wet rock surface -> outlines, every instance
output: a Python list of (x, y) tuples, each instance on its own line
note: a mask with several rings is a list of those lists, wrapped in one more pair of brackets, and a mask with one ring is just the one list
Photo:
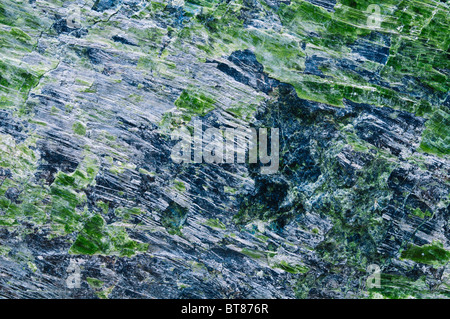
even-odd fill
[[(383, 22), (373, 30), (367, 23), (372, 13), (365, 1), (126, 1), (33, 1), (22, 3), (5, 0), (0, 5), (0, 262), (0, 298), (449, 298), (450, 212), (448, 8), (448, 2), (402, 2), (379, 4)], [(185, 126), (190, 133), (199, 119), (203, 129), (280, 128), (280, 163), (276, 174), (261, 174), (262, 163), (177, 163), (170, 157), (177, 142), (170, 133)], [(380, 268), (381, 286), (371, 286), (366, 282), (369, 264)]]

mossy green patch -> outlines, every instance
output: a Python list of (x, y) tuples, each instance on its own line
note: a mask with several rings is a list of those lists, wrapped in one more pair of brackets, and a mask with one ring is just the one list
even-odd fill
[(395, 274), (390, 274), (380, 273), (380, 287), (369, 288), (370, 293), (378, 293), (386, 298), (393, 299), (404, 299), (412, 297), (415, 298), (422, 298), (430, 293), (428, 286), (425, 282), (425, 278), (423, 277), (414, 280), (407, 277)]
[(418, 208), (413, 209), (411, 213), (415, 216), (416, 216), (423, 219), (423, 218), (428, 217), (432, 217), (432, 213), (431, 212), (427, 210), (424, 213), (420, 208), (416, 207)]
[(114, 286), (110, 286), (110, 287), (105, 288), (99, 291), (97, 291), (95, 292), (98, 298), (103, 299), (108, 299), (108, 297), (111, 293), (114, 288)]
[[(415, 104), (421, 105), (421, 112), (432, 112), (432, 108), (422, 107), (433, 99), (428, 97), (422, 98), (416, 103), (407, 95), (418, 91), (418, 86), (408, 83), (404, 93), (382, 86), (375, 85), (352, 70), (332, 67), (327, 78), (304, 74), (306, 56), (313, 55), (318, 51), (325, 52), (335, 59), (340, 59), (348, 54), (349, 46), (359, 39), (374, 35), (374, 31), (366, 24), (371, 14), (368, 6), (374, 4), (369, 1), (356, 2), (351, 0), (338, 1), (332, 13), (322, 8), (307, 1), (294, 0), (287, 3), (281, 3), (277, 11), (262, 3), (264, 8), (279, 17), (283, 28), (278, 30), (245, 27), (239, 11), (255, 9), (244, 1), (236, 1), (224, 2), (212, 1), (202, 5), (203, 9), (183, 31), (203, 36), (206, 31), (209, 41), (194, 44), (208, 56), (228, 55), (237, 50), (251, 49), (264, 67), (264, 71), (280, 81), (294, 85), (299, 97), (342, 107), (342, 99), (346, 98), (359, 103), (367, 103), (414, 112)], [(445, 6), (438, 3), (424, 4), (408, 1), (400, 4), (394, 0), (376, 3), (380, 7), (383, 20), (380, 30), (392, 37), (391, 50), (387, 64), (374, 63), (378, 72), (382, 68), (381, 74), (384, 80), (395, 83), (405, 76), (415, 78), (424, 85), (419, 89), (425, 92), (430, 87), (439, 92), (441, 98), (445, 97), (444, 93), (449, 90), (447, 76), (442, 70), (448, 69), (448, 50), (449, 36), (445, 26), (449, 24)], [(242, 115), (240, 109), (229, 109), (238, 116)], [(422, 35), (427, 35), (430, 41), (422, 41)], [(383, 41), (376, 43), (385, 46)]]
[(257, 105), (247, 105), (243, 106), (240, 106), (228, 108), (227, 107), (226, 111), (231, 113), (239, 118), (240, 118), (247, 121), (251, 119), (251, 117), (255, 112), (257, 108)]
[(173, 202), (162, 212), (161, 221), (162, 224), (170, 234), (174, 235), (175, 234), (181, 235), (181, 230), (187, 215), (188, 209), (174, 202)]
[(7, 256), (8, 254), (11, 250), (11, 248), (7, 246), (0, 245), (0, 256)]
[(8, 88), (22, 92), (28, 92), (32, 87), (36, 86), (39, 80), (40, 76), (34, 72), (25, 68), (6, 63), (6, 61), (0, 61), (0, 92), (10, 93), (9, 92)]
[(26, 33), (20, 29), (15, 27), (13, 27), (10, 32), (14, 37), (20, 41), (25, 42), (27, 42), (31, 40), (31, 37)]
[(182, 192), (186, 191), (186, 187), (184, 182), (180, 181), (174, 181), (174, 187), (177, 191)]
[(309, 270), (309, 268), (307, 266), (303, 265), (292, 265), (287, 262), (283, 260), (278, 263), (279, 264), (274, 265), (274, 268), (278, 268), (293, 274), (304, 274), (308, 272)]
[(267, 256), (265, 252), (258, 251), (253, 249), (243, 248), (240, 252), (246, 255), (251, 258), (255, 259), (266, 258)]
[(86, 279), (88, 283), (92, 288), (97, 289), (101, 289), (104, 284), (104, 282), (100, 280), (95, 278), (87, 277)]
[(437, 110), (433, 115), (430, 120), (426, 122), (426, 128), (422, 136), (422, 140), (420, 146), (420, 150), (429, 153), (435, 154), (440, 156), (449, 155), (450, 153), (450, 113), (446, 112), (442, 110)]

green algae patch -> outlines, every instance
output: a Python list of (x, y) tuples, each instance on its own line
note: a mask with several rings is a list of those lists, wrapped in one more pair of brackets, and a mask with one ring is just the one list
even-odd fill
[(57, 224), (53, 226), (55, 231), (58, 228), (63, 229), (66, 234), (80, 229), (82, 225), (82, 220), (84, 212), (77, 210), (77, 207), (85, 203), (85, 198), (80, 194), (76, 192), (70, 187), (64, 187), (57, 185), (52, 185), (50, 194), (52, 198), (50, 214), (52, 221)]
[(279, 263), (275, 265), (274, 264), (274, 268), (278, 268), (290, 273), (295, 274), (304, 274), (308, 272), (309, 270), (309, 268), (303, 265), (293, 265), (283, 260)]
[(124, 228), (106, 224), (103, 218), (97, 214), (90, 218), (85, 224), (83, 229), (79, 234), (76, 240), (68, 252), (72, 254), (97, 255), (103, 255), (107, 256), (112, 255), (116, 255), (122, 257), (126, 256), (130, 257), (140, 252), (145, 252), (148, 248), (148, 244), (144, 244), (130, 239)]
[(111, 293), (114, 287), (115, 286), (105, 287), (105, 283), (101, 280), (97, 279), (98, 278), (87, 277), (86, 280), (91, 288), (100, 300), (101, 299), (108, 299), (109, 294)]
[(11, 250), (11, 248), (7, 246), (0, 245), (0, 256), (7, 256)]
[(31, 37), (26, 33), (20, 29), (15, 27), (13, 27), (10, 32), (16, 39), (23, 42), (27, 42), (31, 40)]
[[(408, 95), (417, 91), (417, 85), (406, 84), (404, 93), (370, 83), (355, 72), (333, 67), (326, 78), (304, 74), (306, 57), (313, 55), (318, 51), (325, 51), (334, 59), (339, 59), (348, 54), (349, 47), (357, 40), (373, 37), (374, 33), (366, 24), (372, 13), (367, 10), (371, 1), (340, 1), (335, 5), (333, 13), (307, 1), (294, 0), (287, 3), (281, 3), (278, 9), (272, 9), (264, 3), (259, 3), (268, 11), (272, 11), (280, 20), (283, 27), (280, 31), (245, 27), (240, 11), (252, 7), (245, 1), (194, 3), (203, 6), (202, 12), (196, 15), (188, 29), (184, 27), (183, 32), (209, 36), (207, 44), (196, 44), (197, 48), (211, 57), (226, 55), (238, 50), (251, 49), (268, 74), (272, 77), (294, 86), (299, 97), (340, 107), (344, 106), (341, 99), (346, 98), (359, 103), (367, 103), (381, 106), (388, 105), (408, 111), (415, 107)], [(369, 40), (375, 44), (390, 47), (388, 63), (367, 61), (363, 64), (374, 64), (385, 80), (395, 83), (404, 76), (413, 76), (424, 85), (433, 89), (442, 97), (448, 90), (448, 78), (443, 70), (448, 69), (448, 60), (447, 53), (449, 38), (446, 26), (448, 23), (447, 10), (442, 4), (422, 5), (417, 2), (407, 2), (399, 4), (396, 0), (376, 4), (381, 8), (383, 20), (380, 30), (393, 39), (391, 44), (386, 44), (381, 40)], [(417, 40), (418, 30), (422, 30), (420, 36), (428, 36), (427, 42)], [(418, 103), (428, 103), (425, 98)]]
[(76, 122), (75, 124), (74, 122), (72, 129), (73, 127), (73, 132), (78, 135), (84, 136), (86, 133), (86, 128), (82, 123), (78, 122)]
[(205, 224), (210, 227), (224, 230), (226, 229), (225, 223), (224, 225), (219, 219), (214, 219), (210, 218), (212, 219), (208, 219)]
[(180, 181), (174, 181), (174, 187), (177, 191), (182, 192), (186, 191), (186, 187), (184, 182)]
[(194, 115), (199, 115), (204, 116), (210, 111), (214, 109), (216, 101), (212, 98), (208, 97), (202, 93), (200, 93), (188, 90), (184, 90), (180, 96), (175, 102), (175, 105), (180, 109), (186, 110)]
[(424, 212), (419, 208), (415, 208), (411, 213), (415, 216), (416, 216), (423, 219), (423, 218), (428, 217), (432, 217), (432, 213), (431, 212), (427, 210)]
[(250, 120), (257, 109), (257, 105), (256, 104), (252, 104), (250, 105), (235, 106), (226, 109), (226, 111), (231, 113), (235, 116), (241, 119), (248, 121), (250, 121)]
[(106, 288), (100, 291), (96, 292), (97, 297), (101, 299), (108, 299), (108, 297), (111, 293), (114, 288), (114, 286), (112, 286), (107, 288)]
[[(43, 200), (47, 198), (48, 193), (48, 189), (30, 182), (28, 177), (36, 171), (36, 165), (37, 157), (33, 150), (34, 144), (33, 137), (17, 145), (11, 136), (0, 134), (0, 171), (7, 171), (10, 173), (0, 176), (0, 226), (16, 226), (23, 222), (37, 225), (45, 223), (47, 219), (46, 212), (48, 209), (48, 203)], [(17, 191), (17, 196), (11, 200), (6, 197), (8, 189)]]
[(55, 179), (54, 184), (57, 185), (69, 187), (80, 190), (86, 187), (93, 182), (93, 180), (91, 176), (90, 177), (88, 172), (87, 174), (80, 169), (76, 169), (74, 173), (70, 174), (67, 174), (62, 172), (58, 172)]
[(428, 286), (425, 282), (424, 277), (419, 278), (415, 281), (407, 277), (399, 275), (393, 274), (385, 274), (383, 272), (380, 276), (380, 287), (368, 289), (372, 296), (374, 292), (380, 294), (386, 298), (393, 299), (418, 298), (422, 298), (426, 296), (430, 292)]
[(406, 250), (402, 251), (401, 258), (411, 260), (417, 263), (427, 264), (439, 267), (447, 263), (450, 259), (450, 251), (445, 250), (442, 243), (436, 241), (431, 244), (422, 246), (411, 245), (411, 243)]
[[(119, 217), (125, 222), (130, 222), (133, 218), (134, 220), (135, 216), (145, 214), (145, 211), (138, 207), (127, 208), (125, 207), (119, 207), (114, 210), (115, 215)], [(106, 215), (109, 209), (107, 204), (99, 204), (102, 202), (97, 202), (98, 207), (102, 206), (103, 213)]]
[(450, 153), (450, 114), (441, 110), (437, 110), (433, 115), (430, 120), (426, 122), (425, 126), (427, 127), (422, 136), (422, 140), (419, 149), (425, 152), (435, 154), (440, 156), (449, 155)]
[(178, 234), (176, 235), (181, 235), (181, 230), (187, 215), (188, 209), (174, 202), (173, 202), (162, 212), (161, 223), (165, 227), (169, 234), (173, 235)]
[(94, 289), (100, 289), (104, 284), (104, 282), (100, 280), (95, 278), (87, 277), (86, 279), (89, 285)]

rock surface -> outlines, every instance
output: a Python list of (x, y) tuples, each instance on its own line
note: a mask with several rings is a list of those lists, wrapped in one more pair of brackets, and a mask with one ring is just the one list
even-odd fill
[[(449, 9), (449, 1), (378, 1), (379, 17), (371, 9), (372, 1), (328, 0), (229, 0), (153, 1), (135, 0), (19, 1), (1, 0), (0, 15), (0, 298), (450, 298), (450, 188)], [(171, 138), (171, 132), (183, 126), (192, 129), (195, 120), (201, 120), (204, 128), (280, 128), (280, 165), (277, 174), (261, 175), (260, 164), (175, 163), (170, 156), (177, 141)], [(368, 285), (370, 264), (380, 268), (381, 286)], [(69, 281), (77, 275), (79, 269), (79, 286), (72, 288)]]

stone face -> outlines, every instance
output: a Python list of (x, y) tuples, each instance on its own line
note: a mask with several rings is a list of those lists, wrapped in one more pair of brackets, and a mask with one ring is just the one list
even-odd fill
[[(10, 298), (449, 298), (449, 271), (446, 266), (450, 258), (449, 63), (448, 2), (386, 1), (378, 4), (379, 13), (365, 1), (267, 1), (263, 0), (197, 1), (15, 1), (3, 0), (0, 4), (0, 297)], [(193, 133), (195, 121), (201, 121), (203, 129), (279, 128), (280, 165), (276, 174), (261, 174), (262, 163), (175, 163), (170, 156), (178, 141), (171, 134), (181, 128)], [(381, 287), (367, 285), (370, 264), (380, 268)], [(80, 287), (70, 288), (67, 282), (79, 275)]]

